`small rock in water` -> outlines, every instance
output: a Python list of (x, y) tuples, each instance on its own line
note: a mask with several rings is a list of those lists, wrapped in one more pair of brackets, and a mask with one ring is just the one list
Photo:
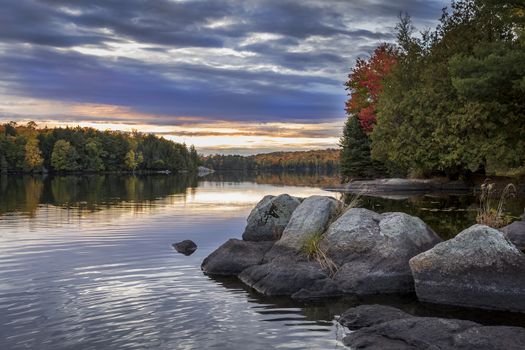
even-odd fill
[(196, 251), (197, 247), (197, 246), (193, 241), (189, 240), (184, 240), (184, 241), (177, 243), (175, 243), (172, 245), (174, 249), (178, 252), (187, 256), (191, 255), (192, 254)]

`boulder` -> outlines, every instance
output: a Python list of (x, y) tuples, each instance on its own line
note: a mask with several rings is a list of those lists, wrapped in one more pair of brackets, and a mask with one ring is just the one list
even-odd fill
[(328, 255), (340, 268), (333, 278), (345, 293), (367, 294), (386, 293), (401, 293), (413, 291), (413, 280), (408, 262), (414, 256), (431, 248), (442, 240), (420, 219), (403, 213), (393, 213), (379, 214), (363, 208), (355, 208), (349, 210), (333, 223), (329, 227), (321, 243)]
[(295, 250), (300, 250), (305, 240), (312, 235), (320, 235), (326, 230), (328, 226), (340, 212), (342, 206), (341, 202), (332, 197), (315, 195), (307, 198), (299, 205), (293, 213), (288, 224), (285, 229), (280, 240), (275, 243), (280, 247), (286, 247)]
[(519, 249), (506, 239), (502, 232), (483, 225), (475, 225), (458, 234), (455, 238), (437, 245), (433, 248), (411, 259), (410, 265), (415, 281), (416, 294), (421, 301), (487, 309), (496, 309), (525, 312), (525, 255)]
[(184, 240), (184, 241), (172, 244), (172, 247), (178, 252), (187, 256), (191, 255), (192, 254), (196, 251), (197, 247), (197, 246), (193, 241), (189, 240)]
[(399, 309), (390, 306), (380, 305), (361, 305), (356, 307), (351, 308), (344, 312), (338, 320), (340, 324), (352, 330), (354, 330), (394, 320), (408, 318), (413, 316)]
[(505, 227), (501, 229), (507, 238), (509, 240), (521, 250), (525, 252), (525, 221), (516, 221)]
[(270, 249), (274, 242), (250, 242), (234, 239), (230, 239), (207, 257), (202, 263), (201, 268), (205, 274), (211, 275), (228, 276), (235, 276), (245, 269), (251, 266), (261, 264), (265, 253)]
[[(525, 348), (525, 329), (519, 327), (497, 326), (483, 326), (474, 322), (463, 320), (411, 316), (399, 310), (398, 314), (392, 310), (388, 310), (385, 319), (385, 308), (381, 306), (370, 306), (365, 309), (368, 313), (365, 322), (359, 322), (355, 324), (363, 324), (365, 327), (352, 332), (343, 339), (344, 344), (353, 349), (379, 349), (410, 350), (431, 349), (450, 350), (457, 349), (496, 350), (503, 349), (516, 350)], [(362, 309), (357, 311), (350, 309), (345, 314), (361, 314)]]
[(280, 238), (292, 215), (295, 210), (301, 203), (300, 199), (286, 194), (276, 196), (265, 196), (255, 207), (251, 212), (247, 220), (247, 225), (242, 236), (244, 241), (274, 241)]

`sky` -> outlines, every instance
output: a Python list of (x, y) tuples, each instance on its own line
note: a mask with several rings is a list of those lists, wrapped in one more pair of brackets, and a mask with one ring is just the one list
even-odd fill
[(409, 13), (418, 29), (433, 27), (447, 1), (435, 0), (143, 0), (0, 0), (0, 121), (35, 121), (41, 126), (88, 126), (104, 129), (151, 132), (175, 141), (195, 145), (201, 153), (247, 154), (285, 150), (335, 148), (342, 131), (346, 93), (343, 84), (357, 57), (366, 57), (380, 43), (393, 41), (395, 25), (401, 12)]

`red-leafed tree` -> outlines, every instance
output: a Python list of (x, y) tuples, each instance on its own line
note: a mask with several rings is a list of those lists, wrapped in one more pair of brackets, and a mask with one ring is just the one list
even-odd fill
[(346, 104), (346, 111), (349, 116), (357, 117), (364, 132), (368, 134), (372, 131), (376, 120), (376, 105), (383, 86), (383, 80), (391, 71), (397, 60), (397, 50), (393, 45), (387, 44), (383, 44), (376, 48), (373, 54), (368, 59), (358, 58), (355, 66), (352, 70), (345, 85), (349, 93), (349, 98)]

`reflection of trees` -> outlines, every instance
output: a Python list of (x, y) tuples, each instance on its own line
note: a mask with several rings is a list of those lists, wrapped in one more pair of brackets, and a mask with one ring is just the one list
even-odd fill
[[(360, 206), (382, 213), (387, 212), (403, 212), (420, 218), (439, 234), (442, 238), (447, 239), (453, 237), (459, 232), (475, 223), (477, 199), (475, 196), (461, 195), (449, 195), (443, 194), (438, 196), (414, 196), (404, 200), (398, 200), (375, 197), (369, 197), (365, 196), (360, 199)], [(352, 196), (347, 194), (343, 196), (346, 202), (350, 201)]]
[(197, 187), (196, 177), (188, 174), (178, 174), (173, 176), (157, 175), (142, 176), (105, 174), (105, 175), (73, 176), (59, 176), (46, 178), (26, 176), (17, 177), (13, 176), (4, 176), (0, 178), (0, 214), (18, 211), (34, 215), (39, 204), (47, 204), (59, 206), (75, 207), (81, 210), (93, 211), (125, 202), (133, 203), (141, 208), (150, 205), (154, 201), (175, 194), (185, 194), (187, 189)]
[(77, 196), (75, 192), (77, 192), (78, 177), (74, 176), (69, 176), (65, 177), (56, 177), (51, 180), (51, 192), (53, 199), (53, 204), (61, 206), (67, 205), (72, 202), (72, 198), (76, 198)]
[(23, 212), (34, 217), (43, 193), (43, 184), (41, 178), (31, 177), (32, 176), (20, 177), (0, 176), (0, 214), (10, 212)]
[(210, 181), (239, 182), (254, 182), (258, 184), (267, 184), (279, 186), (301, 186), (322, 187), (336, 185), (340, 185), (340, 180), (337, 173), (319, 172), (240, 172), (216, 172), (205, 177), (205, 180)]

